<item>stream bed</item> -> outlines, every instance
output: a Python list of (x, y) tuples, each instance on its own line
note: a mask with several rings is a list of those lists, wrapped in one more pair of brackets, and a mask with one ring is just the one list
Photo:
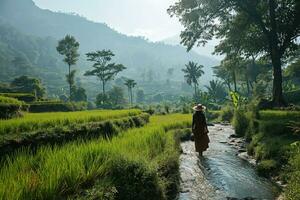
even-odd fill
[(190, 141), (182, 143), (182, 148), (183, 152), (180, 158), (181, 186), (181, 191), (179, 196), (179, 200), (213, 200), (228, 199), (237, 200), (242, 199), (249, 200), (256, 199), (260, 200), (263, 199), (269, 200), (276, 199), (273, 190), (273, 184), (268, 180), (257, 175), (253, 166), (246, 161), (237, 156), (238, 150), (227, 143), (230, 136), (235, 133), (231, 126), (216, 125), (209, 127), (209, 136), (211, 141), (209, 150), (205, 152), (203, 157), (199, 158), (195, 150), (193, 141)]

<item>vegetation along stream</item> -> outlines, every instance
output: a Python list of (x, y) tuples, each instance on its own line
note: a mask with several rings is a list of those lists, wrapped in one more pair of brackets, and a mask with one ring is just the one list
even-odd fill
[(229, 137), (235, 132), (230, 126), (216, 125), (209, 128), (211, 141), (209, 150), (205, 153), (203, 158), (199, 158), (194, 149), (194, 144), (191, 140), (182, 144), (183, 153), (181, 157), (181, 164), (180, 168), (181, 174), (181, 190), (179, 200), (207, 199), (274, 199), (275, 195), (273, 189), (273, 184), (268, 180), (258, 176), (253, 167), (248, 162), (241, 159), (237, 156), (237, 150), (226, 143)]

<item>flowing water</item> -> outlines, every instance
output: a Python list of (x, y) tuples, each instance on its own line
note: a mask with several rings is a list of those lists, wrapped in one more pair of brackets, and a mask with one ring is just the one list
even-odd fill
[(183, 154), (181, 156), (181, 163), (180, 167), (181, 177), (181, 190), (179, 200), (200, 200), (239, 199), (265, 199), (270, 200), (275, 198), (273, 192), (273, 186), (271, 182), (257, 175), (254, 168), (247, 161), (240, 159), (237, 155), (237, 149), (227, 144), (228, 139), (230, 135), (234, 134), (234, 130), (230, 126), (217, 125), (208, 128), (210, 131), (209, 136), (211, 141), (209, 150), (205, 152), (203, 157), (200, 159), (194, 149), (194, 142), (191, 141), (182, 143)]

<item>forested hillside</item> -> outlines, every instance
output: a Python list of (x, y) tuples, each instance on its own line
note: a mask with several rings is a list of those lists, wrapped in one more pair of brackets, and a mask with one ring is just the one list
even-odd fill
[(124, 64), (128, 68), (120, 75), (130, 77), (139, 77), (141, 81), (148, 78), (144, 76), (152, 76), (147, 79), (165, 82), (168, 68), (174, 68), (174, 72), (171, 78), (175, 81), (183, 82), (181, 70), (188, 61), (192, 60), (205, 66), (205, 75), (202, 81), (207, 82), (212, 76), (212, 72), (211, 67), (219, 63), (215, 60), (204, 56), (201, 56), (194, 52), (186, 53), (185, 49), (181, 47), (177, 47), (160, 43), (153, 43), (138, 37), (129, 37), (113, 30), (104, 24), (92, 22), (82, 17), (76, 15), (60, 13), (55, 13), (48, 10), (43, 10), (37, 7), (32, 0), (0, 0), (0, 9), (1, 29), (0, 33), (1, 55), (0, 74), (1, 80), (11, 80), (14, 76), (26, 74), (29, 69), (31, 76), (36, 75), (47, 85), (48, 92), (58, 94), (63, 86), (66, 86), (63, 79), (67, 69), (55, 49), (58, 40), (68, 34), (73, 35), (80, 43), (80, 50), (81, 58), (76, 67), (79, 75), (78, 81), (82, 83), (89, 93), (94, 93), (97, 89), (97, 83), (81, 75), (89, 68), (91, 64), (85, 61), (85, 53), (95, 50), (110, 49), (116, 54), (116, 61)]

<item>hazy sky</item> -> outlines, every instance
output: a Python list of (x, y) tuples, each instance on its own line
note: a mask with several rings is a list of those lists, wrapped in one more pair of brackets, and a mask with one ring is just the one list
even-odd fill
[(143, 36), (153, 41), (158, 41), (179, 34), (182, 28), (180, 24), (176, 18), (170, 18), (166, 11), (169, 6), (173, 4), (177, 0), (34, 0), (37, 5), (42, 8), (49, 9), (53, 11), (72, 12), (77, 13), (91, 20), (98, 22), (103, 22), (107, 24), (111, 27), (120, 32), (128, 35)]

